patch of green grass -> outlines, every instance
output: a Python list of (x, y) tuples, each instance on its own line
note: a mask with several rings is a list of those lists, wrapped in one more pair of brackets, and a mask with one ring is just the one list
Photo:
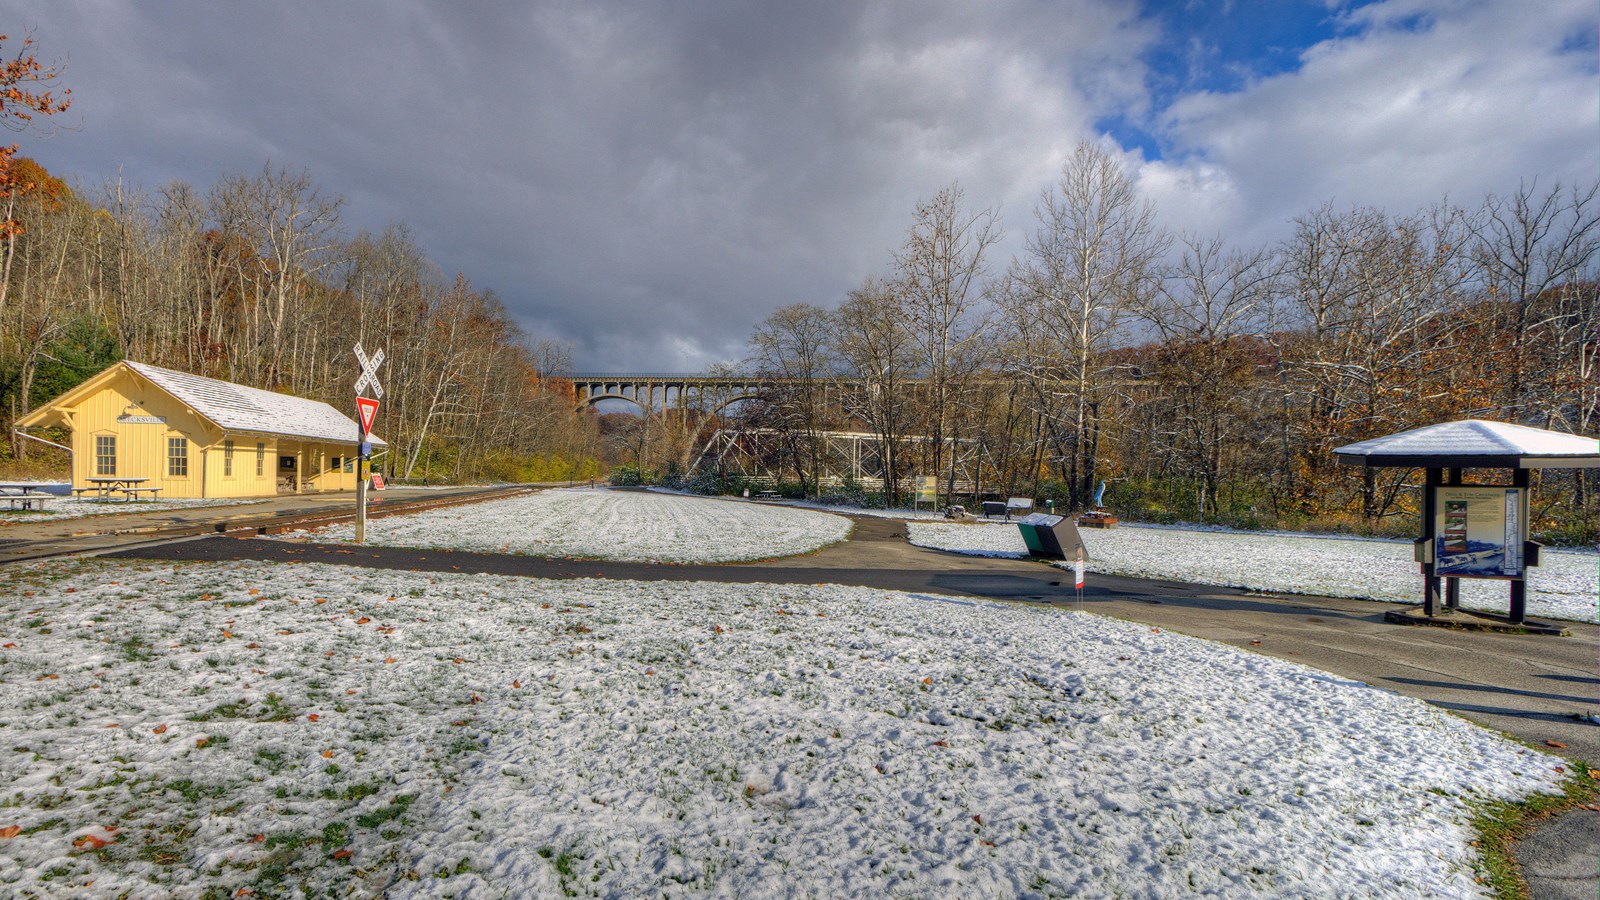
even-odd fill
[(370, 782), (346, 786), (342, 791), (330, 788), (323, 790), (321, 796), (325, 799), (335, 799), (350, 802), (358, 801), (368, 796), (374, 795), (380, 791), (381, 787), (377, 782)]
[(252, 705), (250, 701), (241, 699), (220, 705), (208, 711), (196, 714), (188, 717), (190, 721), (203, 723), (226, 719), (240, 719), (250, 717)]
[(167, 825), (148, 833), (139, 852), (140, 857), (155, 864), (165, 866), (173, 865), (183, 860), (183, 848), (190, 843), (197, 832), (195, 828), (180, 822)]
[(1528, 887), (1513, 852), (1516, 841), (1527, 834), (1540, 820), (1565, 812), (1582, 804), (1594, 804), (1600, 797), (1600, 772), (1583, 761), (1573, 760), (1568, 763), (1574, 771), (1558, 794), (1542, 794), (1520, 801), (1498, 801), (1478, 805), (1471, 825), (1477, 833), (1481, 855), (1478, 866), (1480, 881), (1488, 885), (1500, 900), (1526, 900), (1529, 896)]
[(328, 847), (340, 847), (347, 843), (349, 827), (345, 822), (329, 822), (324, 828), (322, 834), (322, 843)]
[(202, 799), (208, 797), (220, 797), (227, 791), (223, 786), (197, 784), (189, 779), (183, 779), (166, 784), (165, 790), (173, 791), (179, 794), (189, 803), (197, 803)]
[(264, 844), (269, 849), (298, 848), (306, 845), (312, 839), (306, 833), (298, 831), (290, 831), (273, 834), (266, 837)]
[(257, 716), (257, 720), (263, 722), (287, 722), (295, 718), (295, 713), (277, 693), (269, 693), (264, 700), (262, 712)]
[(119, 647), (122, 656), (126, 661), (135, 662), (143, 662), (151, 660), (154, 655), (148, 644), (137, 636), (129, 636)]
[(53, 818), (44, 822), (25, 828), (21, 831), (22, 835), (26, 836), (35, 834), (39, 832), (57, 828), (65, 824), (65, 820), (60, 818)]
[(390, 801), (389, 805), (370, 812), (359, 815), (355, 818), (356, 824), (363, 828), (376, 828), (403, 815), (414, 800), (416, 795), (398, 795)]

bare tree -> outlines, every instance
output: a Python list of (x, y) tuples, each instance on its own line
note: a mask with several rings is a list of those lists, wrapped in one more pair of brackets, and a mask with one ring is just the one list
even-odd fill
[(1034, 336), (1033, 346), (1040, 354), (1022, 362), (1029, 378), (1041, 384), (1042, 414), (1057, 445), (1062, 476), (1070, 486), (1072, 504), (1081, 507), (1088, 504), (1099, 469), (1100, 411), (1114, 373), (1104, 365), (1104, 352), (1113, 346), (1130, 305), (1154, 289), (1156, 265), (1169, 241), (1156, 225), (1153, 205), (1139, 198), (1135, 184), (1114, 156), (1096, 144), (1081, 142), (1065, 165), (1058, 183), (1043, 193), (1034, 212), (1039, 225), (1027, 242), (1027, 258), (1013, 274), (1021, 286), (1011, 292), (1010, 311), (1020, 329)]
[(762, 399), (771, 414), (771, 424), (781, 432), (798, 475), (802, 491), (809, 495), (815, 491), (822, 466), (822, 432), (824, 428), (824, 393), (831, 369), (830, 352), (831, 317), (827, 311), (809, 304), (795, 304), (778, 309), (758, 327), (751, 340), (755, 365), (765, 382)]
[(1218, 488), (1224, 476), (1224, 457), (1228, 447), (1241, 447), (1249, 438), (1241, 432), (1258, 400), (1255, 390), (1261, 337), (1268, 322), (1277, 277), (1273, 258), (1265, 250), (1243, 253), (1226, 251), (1220, 237), (1185, 237), (1179, 260), (1172, 266), (1156, 291), (1137, 306), (1138, 315), (1162, 338), (1152, 350), (1164, 392), (1166, 413), (1154, 436), (1176, 463), (1177, 470), (1195, 479), (1198, 490), (1196, 508), (1201, 517), (1218, 517)]
[(917, 351), (925, 405), (922, 425), (931, 472), (944, 476), (946, 501), (954, 490), (956, 478), (956, 453), (946, 453), (946, 444), (959, 441), (972, 417), (968, 392), (982, 356), (982, 341), (987, 324), (982, 308), (988, 251), (1003, 236), (993, 208), (970, 212), (964, 208), (964, 193), (958, 185), (951, 185), (917, 206), (910, 232), (895, 259), (896, 287)]
[(1565, 189), (1558, 183), (1540, 196), (1536, 183), (1523, 182), (1510, 196), (1489, 195), (1474, 225), (1472, 255), (1480, 269), (1489, 298), (1510, 304), (1509, 328), (1510, 342), (1506, 374), (1505, 414), (1518, 422), (1538, 418), (1531, 392), (1541, 373), (1530, 371), (1534, 354), (1528, 349), (1531, 333), (1554, 326), (1563, 332), (1572, 320), (1558, 312), (1554, 321), (1545, 317), (1539, 301), (1555, 291), (1592, 278), (1600, 251), (1600, 184), (1599, 180), (1584, 187)]
[(911, 419), (910, 375), (915, 364), (915, 342), (892, 284), (872, 276), (850, 294), (835, 315), (833, 340), (842, 364), (838, 374), (850, 383), (837, 390), (851, 414), (861, 419), (877, 437), (887, 504), (897, 506), (903, 462), (899, 452)]

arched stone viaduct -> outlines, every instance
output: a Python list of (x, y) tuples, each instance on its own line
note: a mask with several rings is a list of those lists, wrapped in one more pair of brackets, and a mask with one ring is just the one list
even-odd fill
[(720, 376), (650, 373), (581, 373), (553, 376), (572, 382), (579, 409), (610, 399), (630, 402), (647, 412), (671, 409), (699, 409), (716, 412), (733, 403), (755, 398), (763, 385), (787, 383), (785, 379), (763, 379), (755, 376), (738, 374)]

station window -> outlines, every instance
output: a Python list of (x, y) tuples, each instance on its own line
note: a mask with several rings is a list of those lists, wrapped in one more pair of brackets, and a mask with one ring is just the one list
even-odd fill
[(116, 476), (116, 435), (96, 435), (96, 445), (95, 464), (97, 476)]
[(188, 443), (185, 437), (169, 437), (168, 444), (168, 477), (186, 477), (188, 473)]
[(230, 440), (224, 440), (223, 473), (225, 477), (232, 477), (234, 474), (234, 441)]
[(265, 473), (264, 470), (265, 462), (265, 443), (258, 442), (256, 445), (256, 468), (255, 473), (257, 477), (263, 477)]

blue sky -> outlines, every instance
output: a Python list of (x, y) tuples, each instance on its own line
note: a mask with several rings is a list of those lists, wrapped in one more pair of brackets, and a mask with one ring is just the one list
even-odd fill
[(867, 277), (886, 273), (918, 200), (957, 182), (973, 207), (995, 207), (1007, 232), (991, 267), (1002, 273), (1036, 223), (1031, 211), (1080, 139), (1115, 148), (1170, 231), (1219, 235), (1242, 249), (1283, 239), (1297, 216), (1325, 203), (1411, 213), (1446, 199), (1468, 206), (1524, 182), (1591, 182), (1600, 171), (1600, 93), (1595, 44), (1600, 8), (1586, 0), (1372, 0), (1356, 3), (1250, 0), (1157, 3), (1126, 0), (822, 0), (790, 5), (716, 0), (373, 0), (216, 3), (209, 0), (0, 0), (8, 33), (31, 31), (46, 55), (64, 60), (76, 101), (66, 130), (18, 135), (23, 151), (92, 194), (117, 176), (150, 195), (175, 179), (205, 191), (223, 174), (257, 173), (266, 162), (304, 170), (327, 192), (345, 197), (344, 224), (352, 232), (404, 221), (443, 272), (495, 291), (532, 334), (571, 341), (580, 368), (691, 371), (742, 357), (750, 331), (776, 307), (801, 301), (833, 307)]
[(1122, 110), (1095, 123), (1126, 148), (1141, 150), (1147, 159), (1159, 159), (1168, 154), (1160, 135), (1151, 127), (1150, 112), (1166, 109), (1177, 98), (1198, 92), (1229, 93), (1241, 91), (1254, 81), (1299, 70), (1303, 52), (1321, 42), (1355, 34), (1356, 28), (1344, 13), (1366, 3), (1348, 3), (1333, 7), (1319, 0), (1194, 0), (1190, 2), (1141, 2), (1140, 17), (1156, 26), (1156, 38), (1141, 57), (1148, 67), (1146, 82), (1150, 108)]

